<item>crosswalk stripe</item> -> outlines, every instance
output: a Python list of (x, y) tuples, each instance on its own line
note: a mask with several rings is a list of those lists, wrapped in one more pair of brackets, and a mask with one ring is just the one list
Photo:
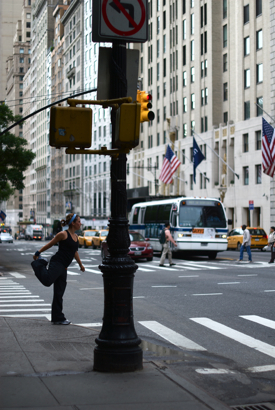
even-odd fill
[(0, 316), (8, 317), (25, 318), (41, 317), (45, 317), (46, 318), (50, 321), (51, 319), (51, 315), (47, 314), (4, 314), (6, 315), (2, 315)]
[(93, 273), (102, 275), (102, 272), (99, 270), (92, 269), (88, 268), (85, 268), (85, 271), (92, 272)]
[[(163, 266), (165, 267), (163, 267), (158, 266), (157, 269), (161, 270), (165, 270), (177, 272), (175, 271), (177, 270), (169, 267)], [(152, 268), (152, 265), (144, 264), (141, 265), (147, 267)]]
[(9, 274), (16, 278), (25, 278), (27, 277), (17, 272), (9, 272)]
[(183, 262), (181, 263), (180, 264), (180, 265), (189, 267), (196, 267), (209, 269), (216, 270), (224, 269), (225, 268), (221, 268), (209, 265), (204, 265), (191, 262), (190, 263), (188, 262)]
[(156, 271), (152, 269), (148, 269), (142, 268), (139, 266), (138, 269), (140, 271), (150, 272), (154, 272)]
[(75, 275), (80, 275), (80, 273), (69, 271), (67, 271), (68, 276), (69, 275), (72, 275), (77, 276)]
[(21, 312), (30, 311), (50, 311), (52, 310), (47, 308), (43, 308), (41, 309), (21, 309), (23, 310), (19, 309), (0, 309), (0, 312), (10, 312), (23, 311)]
[(268, 319), (255, 315), (241, 315), (240, 317), (251, 321), (262, 325), (268, 327), (272, 329), (275, 329), (275, 321)]
[(199, 318), (189, 318), (193, 321), (214, 331), (223, 335), (224, 336), (234, 340), (244, 345), (254, 349), (262, 353), (271, 357), (275, 358), (275, 347), (268, 344), (245, 334), (241, 332), (235, 330), (218, 322), (212, 320), (206, 317)]
[(145, 327), (162, 337), (164, 339), (178, 347), (184, 349), (188, 350), (205, 351), (206, 349), (187, 338), (155, 321), (139, 321), (140, 324)]
[(33, 306), (31, 307), (36, 306), (51, 306), (51, 304), (35, 303), (30, 303), (32, 304), (26, 303), (28, 304), (23, 303), (25, 304), (3, 304), (5, 305), (0, 304), (0, 308), (7, 307), (26, 307)]

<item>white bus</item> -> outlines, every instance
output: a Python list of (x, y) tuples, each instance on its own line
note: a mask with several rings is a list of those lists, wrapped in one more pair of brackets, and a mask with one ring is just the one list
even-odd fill
[(217, 199), (213, 198), (180, 197), (171, 199), (140, 203), (133, 205), (130, 215), (130, 230), (134, 230), (139, 232), (145, 237), (150, 239), (154, 251), (161, 251), (162, 247), (159, 241), (160, 234), (166, 222), (169, 222), (171, 227), (170, 231), (177, 244), (177, 248), (172, 245), (172, 250), (176, 252), (185, 252), (189, 254), (205, 255), (212, 259), (216, 258), (217, 252), (224, 251), (227, 249), (227, 242), (228, 224), (233, 223), (227, 220), (224, 208), (222, 202)]

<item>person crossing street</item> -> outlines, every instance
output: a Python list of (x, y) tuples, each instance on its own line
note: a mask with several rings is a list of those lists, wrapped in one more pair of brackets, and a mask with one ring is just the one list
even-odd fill
[(174, 244), (174, 246), (178, 246), (177, 245), (172, 236), (170, 232), (170, 225), (169, 223), (165, 223), (165, 230), (164, 228), (165, 236), (165, 242), (163, 245), (163, 249), (161, 257), (159, 266), (162, 267), (164, 266), (164, 262), (167, 254), (168, 254), (168, 257), (170, 266), (172, 266), (176, 264), (172, 263), (172, 252), (168, 242), (170, 242)]

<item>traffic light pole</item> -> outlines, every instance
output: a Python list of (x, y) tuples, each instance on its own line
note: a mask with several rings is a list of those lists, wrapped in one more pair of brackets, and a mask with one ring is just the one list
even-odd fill
[[(139, 345), (141, 341), (135, 332), (133, 317), (133, 292), (134, 274), (138, 267), (128, 255), (130, 243), (128, 228), (126, 182), (126, 154), (120, 154), (118, 158), (112, 157), (111, 168), (111, 216), (109, 222), (109, 232), (107, 240), (110, 255), (104, 258), (102, 263), (99, 267), (103, 274), (104, 288), (104, 312), (102, 329), (96, 341), (97, 345), (94, 351), (94, 370), (105, 372), (129, 372), (142, 369), (142, 351)], [(113, 42), (113, 58), (111, 70), (112, 98), (118, 98), (127, 96), (126, 61), (126, 44), (121, 42)], [(112, 109), (111, 117), (112, 123), (112, 147), (115, 149), (116, 110)]]

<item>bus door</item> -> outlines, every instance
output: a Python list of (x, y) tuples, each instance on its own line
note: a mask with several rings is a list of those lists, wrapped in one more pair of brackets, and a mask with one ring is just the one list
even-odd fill
[[(177, 235), (177, 231), (176, 229), (178, 225), (178, 216), (179, 214), (178, 209), (178, 205), (175, 203), (173, 203), (171, 208), (170, 217), (170, 225), (171, 229), (170, 229), (172, 237), (173, 237), (176, 242)], [(170, 245), (173, 250), (176, 247), (171, 243)]]
[[(141, 207), (139, 213), (139, 217), (138, 224), (140, 225), (144, 225), (144, 220), (145, 212), (146, 208), (144, 206), (142, 209)], [(145, 229), (143, 228), (141, 229), (139, 229), (139, 233), (143, 235), (145, 235)]]

